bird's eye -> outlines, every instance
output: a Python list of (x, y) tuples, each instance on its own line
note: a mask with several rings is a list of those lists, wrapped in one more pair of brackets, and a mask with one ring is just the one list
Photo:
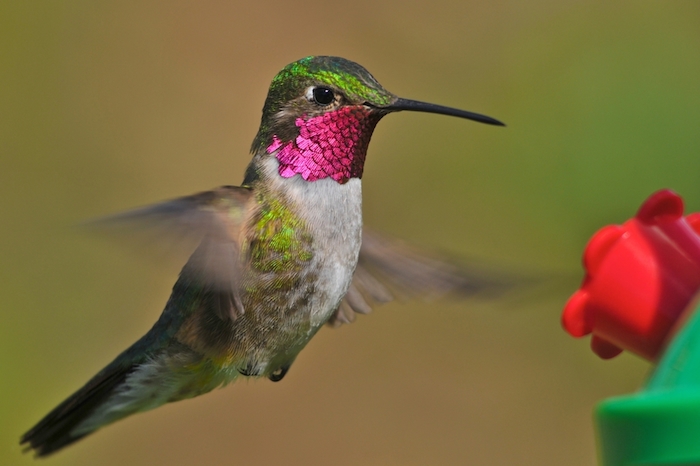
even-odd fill
[(318, 104), (323, 106), (328, 105), (334, 101), (335, 97), (333, 92), (331, 89), (324, 87), (315, 87), (313, 90), (313, 98), (314, 102)]

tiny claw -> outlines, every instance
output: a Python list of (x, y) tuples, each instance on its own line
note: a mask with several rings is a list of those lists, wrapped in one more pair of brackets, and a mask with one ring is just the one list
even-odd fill
[(248, 377), (251, 376), (256, 376), (260, 375), (260, 372), (258, 367), (252, 363), (248, 363), (244, 368), (242, 367), (237, 369), (240, 374)]
[(268, 377), (272, 382), (277, 382), (283, 379), (290, 367), (289, 365), (282, 367), (271, 373)]

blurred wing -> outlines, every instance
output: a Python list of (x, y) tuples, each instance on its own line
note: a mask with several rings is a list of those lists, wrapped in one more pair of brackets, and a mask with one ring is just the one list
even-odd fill
[(224, 186), (216, 189), (168, 201), (104, 218), (88, 223), (93, 227), (121, 233), (130, 237), (147, 238), (149, 248), (183, 249), (192, 254), (181, 274), (189, 280), (198, 283), (217, 295), (217, 314), (224, 319), (234, 319), (244, 312), (237, 285), (240, 230), (249, 208), (252, 191), (244, 187)]
[(348, 292), (336, 313), (331, 318), (328, 323), (333, 326), (354, 321), (356, 313), (365, 314), (370, 313), (374, 305), (388, 302), (398, 298), (419, 296), (432, 298), (450, 294), (460, 297), (469, 297), (477, 295), (501, 293), (514, 286), (514, 281), (503, 275), (499, 276), (486, 267), (473, 265), (459, 265), (438, 258), (420, 251), (397, 239), (390, 239), (364, 229), (358, 263)]

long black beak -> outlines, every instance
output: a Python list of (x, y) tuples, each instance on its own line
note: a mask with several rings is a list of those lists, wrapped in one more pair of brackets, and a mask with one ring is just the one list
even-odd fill
[(498, 120), (484, 115), (444, 106), (417, 101), (399, 98), (394, 103), (380, 107), (383, 110), (391, 112), (398, 111), (413, 111), (440, 114), (463, 118), (487, 124), (501, 126), (505, 126), (504, 123)]

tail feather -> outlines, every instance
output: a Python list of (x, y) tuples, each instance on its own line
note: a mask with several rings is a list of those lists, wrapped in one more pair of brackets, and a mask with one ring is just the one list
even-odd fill
[(76, 392), (59, 405), (21, 437), (20, 444), (27, 445), (26, 450), (34, 450), (38, 457), (47, 456), (95, 431), (82, 431), (76, 432), (76, 428), (85, 420), (114, 393), (115, 389), (124, 383), (129, 373), (133, 371), (136, 366), (119, 366), (115, 364), (110, 364)]

